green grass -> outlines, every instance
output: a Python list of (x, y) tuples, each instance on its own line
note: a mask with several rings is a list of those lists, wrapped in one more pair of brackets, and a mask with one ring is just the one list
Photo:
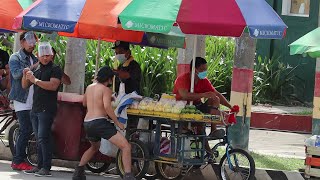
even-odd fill
[(305, 110), (303, 111), (294, 113), (292, 114), (299, 115), (312, 115), (313, 113), (313, 111), (311, 110)]
[(304, 160), (302, 159), (288, 158), (276, 156), (268, 155), (264, 155), (252, 152), (250, 153), (255, 160), (256, 168), (275, 169), (280, 170), (294, 171), (297, 171), (304, 168)]
[[(283, 170), (290, 171), (298, 171), (299, 169), (303, 169), (305, 168), (304, 164), (304, 160), (302, 159), (291, 158), (281, 157), (273, 155), (263, 155), (258, 153), (252, 152), (250, 152), (250, 154), (253, 158), (255, 162), (256, 168), (269, 169)], [(219, 148), (219, 151), (220, 157), (219, 156), (218, 161), (220, 161), (220, 159), (224, 154), (225, 152), (225, 150), (221, 148)]]

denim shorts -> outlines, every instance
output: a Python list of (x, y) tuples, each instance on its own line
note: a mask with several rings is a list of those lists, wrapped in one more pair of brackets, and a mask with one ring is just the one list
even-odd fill
[(89, 141), (94, 142), (99, 142), (101, 139), (102, 138), (109, 140), (112, 136), (116, 135), (117, 131), (115, 127), (108, 119), (104, 118), (100, 118), (89, 121), (85, 121), (84, 124), (84, 128), (86, 132), (87, 138)]

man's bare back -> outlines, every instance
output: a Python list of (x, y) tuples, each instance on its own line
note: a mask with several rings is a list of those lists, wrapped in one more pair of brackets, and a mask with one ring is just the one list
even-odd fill
[(99, 118), (108, 117), (107, 110), (111, 108), (112, 110), (111, 103), (111, 99), (112, 93), (111, 89), (107, 87), (100, 83), (93, 83), (87, 87), (86, 92), (84, 96), (84, 100), (83, 102), (84, 106), (87, 106), (87, 113), (84, 121), (88, 121)]

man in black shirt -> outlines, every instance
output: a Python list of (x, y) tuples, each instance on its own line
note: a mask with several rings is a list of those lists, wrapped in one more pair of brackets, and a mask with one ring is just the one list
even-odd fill
[(120, 61), (120, 65), (116, 72), (119, 78), (116, 82), (116, 92), (120, 91), (119, 90), (119, 85), (122, 81), (125, 85), (125, 92), (126, 94), (130, 93), (134, 91), (141, 95), (140, 85), (141, 79), (141, 70), (140, 65), (136, 62), (131, 54), (131, 53), (128, 42), (118, 41), (116, 41), (113, 48), (115, 51), (116, 56), (115, 58)]
[(40, 65), (32, 72), (27, 68), (23, 70), (22, 87), (26, 88), (32, 84), (34, 84), (34, 89), (33, 104), (31, 114), (31, 118), (33, 129), (35, 133), (37, 140), (38, 166), (30, 170), (25, 172), (30, 174), (34, 174), (37, 176), (51, 176), (50, 172), (51, 166), (52, 155), (51, 138), (51, 127), (55, 116), (57, 111), (57, 100), (58, 88), (60, 84), (62, 76), (62, 71), (59, 66), (55, 65), (52, 61), (52, 54), (53, 56), (52, 48), (50, 44), (46, 42), (41, 42), (39, 45), (39, 51), (38, 49)]
[[(128, 42), (118, 41), (116, 41), (113, 48), (115, 51), (116, 56), (115, 58), (120, 61), (120, 65), (118, 69), (116, 71), (117, 76), (118, 74), (119, 79), (116, 80), (116, 92), (120, 92), (119, 91), (120, 82), (123, 82), (125, 85), (125, 93), (127, 94), (131, 93), (135, 91), (139, 94), (142, 95), (142, 93), (140, 89), (141, 75), (141, 70), (140, 65), (136, 62), (131, 54), (131, 52), (129, 46), (130, 46)], [(137, 128), (138, 122), (138, 118), (133, 116), (128, 116), (129, 121), (128, 119), (127, 126), (129, 128)]]

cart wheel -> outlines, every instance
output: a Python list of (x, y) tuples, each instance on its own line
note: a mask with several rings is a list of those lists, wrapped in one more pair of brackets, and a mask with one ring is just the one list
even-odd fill
[(223, 180), (232, 179), (253, 180), (255, 176), (255, 164), (254, 160), (251, 155), (250, 155), (245, 151), (241, 149), (231, 149), (233, 150), (229, 150), (229, 161), (226, 154), (221, 158), (220, 165), (219, 164), (220, 172), (220, 178)]
[(174, 164), (162, 162), (156, 162), (156, 165), (155, 165), (158, 176), (162, 177), (159, 179), (165, 179), (172, 180), (181, 179), (183, 177), (182, 173), (182, 169), (178, 164)]
[[(144, 177), (148, 170), (149, 166), (149, 160), (150, 156), (148, 148), (144, 145), (144, 143), (138, 140), (134, 139), (130, 140), (129, 139), (129, 143), (131, 144), (132, 166), (132, 171), (136, 178), (136, 179), (140, 179)], [(124, 168), (122, 162), (122, 154), (120, 150), (119, 150), (117, 154), (116, 161), (116, 165), (118, 174), (119, 174), (122, 178), (125, 173)]]
[(37, 147), (36, 138), (34, 134), (32, 134), (28, 142), (26, 150), (27, 158), (28, 163), (34, 166), (37, 166), (38, 160)]
[(16, 143), (19, 133), (19, 125), (20, 124), (16, 123), (9, 129), (9, 136), (8, 138), (10, 150), (13, 156), (15, 155), (15, 147)]
[(86, 164), (87, 169), (94, 173), (99, 173), (103, 172), (107, 170), (111, 163), (109, 162), (90, 162)]

